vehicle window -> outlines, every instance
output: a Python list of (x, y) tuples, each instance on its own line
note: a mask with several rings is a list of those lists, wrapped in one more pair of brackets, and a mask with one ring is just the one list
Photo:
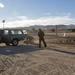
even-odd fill
[(4, 35), (8, 34), (9, 30), (3, 30), (2, 33)]
[(11, 34), (21, 34), (23, 33), (19, 30), (11, 30)]

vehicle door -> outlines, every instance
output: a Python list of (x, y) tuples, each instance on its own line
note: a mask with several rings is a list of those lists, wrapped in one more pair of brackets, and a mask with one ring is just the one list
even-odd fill
[(1, 34), (1, 29), (0, 32), (0, 43), (2, 43)]
[(9, 30), (1, 30), (2, 38), (3, 42), (10, 42), (10, 37)]
[(18, 40), (22, 40), (23, 38), (23, 34), (21, 30), (11, 30), (11, 37), (12, 39), (17, 38)]

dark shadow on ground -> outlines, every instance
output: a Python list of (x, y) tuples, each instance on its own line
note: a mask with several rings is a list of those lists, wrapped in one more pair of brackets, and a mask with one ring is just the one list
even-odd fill
[(55, 48), (47, 48), (47, 49), (60, 52), (64, 53), (69, 54), (75, 55), (75, 52), (68, 51), (64, 50), (60, 50)]
[(4, 46), (0, 47), (0, 54), (7, 55), (15, 54), (24, 53), (36, 51), (41, 49), (36, 45), (19, 45), (17, 46)]

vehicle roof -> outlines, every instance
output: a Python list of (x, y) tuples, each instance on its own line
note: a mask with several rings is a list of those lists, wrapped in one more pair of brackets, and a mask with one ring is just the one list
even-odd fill
[(8, 28), (4, 29), (0, 29), (1, 30), (25, 30), (25, 29), (13, 28), (10, 29)]

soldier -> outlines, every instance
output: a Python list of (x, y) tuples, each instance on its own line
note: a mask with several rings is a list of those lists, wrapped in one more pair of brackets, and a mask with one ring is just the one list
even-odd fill
[(41, 40), (43, 43), (45, 48), (47, 46), (45, 41), (44, 38), (44, 33), (40, 28), (38, 33), (39, 41), (39, 48), (41, 48)]

